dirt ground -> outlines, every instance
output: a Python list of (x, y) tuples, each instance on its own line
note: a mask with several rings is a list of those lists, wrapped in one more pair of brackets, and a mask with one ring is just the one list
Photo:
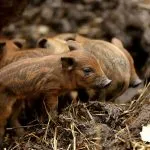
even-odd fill
[[(24, 113), (20, 116), (23, 126), (26, 130), (26, 134), (17, 138), (13, 133), (15, 129), (8, 127), (4, 142), (4, 147), (9, 150), (49, 150), (53, 149), (66, 150), (129, 150), (150, 150), (150, 143), (144, 142), (141, 140), (140, 133), (144, 125), (150, 124), (150, 85), (146, 86), (143, 85), (135, 89), (130, 89), (117, 99), (115, 103), (95, 101), (86, 103), (79, 102), (77, 105), (72, 105), (63, 110), (56, 120), (50, 121), (50, 117), (47, 122), (40, 124), (36, 113), (32, 109), (32, 114), (28, 113)], [(135, 61), (136, 68), (141, 78), (150, 80), (150, 29), (150, 0), (132, 0), (128, 1), (124, 0), (42, 0), (32, 0), (24, 12), (21, 18), (16, 22), (10, 24), (3, 29), (2, 33), (9, 38), (23, 38), (27, 40), (27, 44), (26, 47), (34, 47), (38, 38), (45, 36), (52, 36), (61, 33), (70, 32), (79, 33), (88, 37), (99, 39), (104, 39), (110, 41), (112, 37), (116, 37), (122, 40), (125, 46), (132, 55)]]
[[(19, 149), (23, 150), (30, 149), (42, 150), (55, 149), (70, 150), (74, 149), (95, 150), (126, 150), (130, 149), (139, 150), (149, 150), (150, 148), (149, 143), (146, 143), (141, 140), (140, 134), (143, 125), (146, 125), (150, 123), (150, 98), (149, 91), (148, 87), (143, 89), (141, 94), (136, 97), (130, 102), (124, 104), (104, 103), (96, 101), (85, 103), (80, 102), (76, 105), (73, 105), (66, 107), (56, 120), (52, 120), (42, 124), (39, 123), (38, 117), (34, 113), (34, 116), (24, 127), (26, 131), (26, 134), (17, 138), (13, 135), (14, 128), (7, 128), (8, 133), (6, 134), (5, 141), (5, 147), (8, 149)], [(22, 118), (29, 121), (31, 114), (29, 114), (25, 117)]]

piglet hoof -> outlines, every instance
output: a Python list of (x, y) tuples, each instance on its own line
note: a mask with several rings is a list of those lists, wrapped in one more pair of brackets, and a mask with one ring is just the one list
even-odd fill
[(58, 116), (58, 112), (54, 110), (53, 111), (45, 112), (47, 113), (44, 112), (39, 118), (39, 123), (41, 124), (45, 123), (44, 124), (48, 122), (52, 122), (50, 121), (54, 122), (57, 121)]
[(0, 150), (2, 150), (3, 146), (3, 138), (0, 138)]
[(54, 111), (50, 111), (48, 114), (48, 117), (49, 121), (53, 121), (51, 122), (56, 123), (58, 119), (58, 114), (57, 110), (52, 110)]

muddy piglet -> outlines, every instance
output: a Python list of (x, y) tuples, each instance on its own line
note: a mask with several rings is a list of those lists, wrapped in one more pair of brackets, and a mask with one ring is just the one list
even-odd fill
[(133, 87), (137, 87), (140, 83), (141, 85), (142, 81), (137, 74), (135, 69), (134, 62), (134, 61), (131, 55), (124, 47), (122, 41), (114, 37), (115, 38), (112, 38), (111, 42), (121, 50), (122, 50), (122, 51), (126, 56), (128, 59), (130, 63), (131, 70), (130, 85), (128, 86)]
[(94, 55), (89, 52), (80, 50), (70, 52), (60, 55), (55, 55), (47, 56), (39, 58), (30, 58), (18, 61), (10, 64), (4, 67), (0, 71), (0, 141), (2, 145), (3, 138), (5, 131), (5, 127), (7, 123), (7, 119), (9, 118), (12, 113), (12, 108), (16, 101), (17, 100), (25, 100), (26, 96), (33, 95), (37, 96), (43, 93), (46, 97), (44, 101), (47, 109), (51, 116), (56, 115), (56, 110), (58, 103), (58, 96), (63, 94), (63, 93), (71, 91), (79, 88), (92, 89), (103, 88), (109, 85), (112, 82), (106, 76), (102, 70), (100, 65)]

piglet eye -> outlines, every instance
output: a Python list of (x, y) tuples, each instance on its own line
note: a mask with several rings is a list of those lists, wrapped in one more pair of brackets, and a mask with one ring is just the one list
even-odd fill
[(88, 75), (94, 72), (94, 70), (93, 69), (89, 67), (85, 67), (84, 69), (83, 67), (83, 71), (85, 75)]

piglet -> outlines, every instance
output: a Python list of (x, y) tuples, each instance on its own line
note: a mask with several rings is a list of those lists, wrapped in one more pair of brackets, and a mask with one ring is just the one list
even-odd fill
[(81, 50), (74, 51), (59, 55), (55, 55), (47, 56), (39, 58), (30, 58), (18, 61), (10, 64), (0, 70), (0, 142), (2, 145), (3, 138), (5, 131), (5, 127), (7, 123), (7, 119), (9, 118), (12, 113), (12, 108), (16, 101), (21, 101), (25, 100), (27, 96), (31, 95), (39, 96), (37, 95), (44, 94), (45, 96), (45, 104), (48, 111), (52, 117), (57, 115), (56, 110), (58, 103), (58, 96), (63, 94), (63, 93), (71, 91), (79, 88), (90, 89), (104, 88), (112, 82), (107, 77), (102, 70), (100, 65), (95, 56), (89, 52)]

